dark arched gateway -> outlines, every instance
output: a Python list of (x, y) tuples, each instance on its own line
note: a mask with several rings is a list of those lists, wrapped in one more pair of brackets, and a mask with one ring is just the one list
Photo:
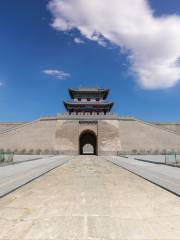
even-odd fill
[(88, 130), (86, 130), (82, 132), (79, 138), (79, 151), (80, 155), (97, 155), (97, 138), (96, 134), (92, 131)]

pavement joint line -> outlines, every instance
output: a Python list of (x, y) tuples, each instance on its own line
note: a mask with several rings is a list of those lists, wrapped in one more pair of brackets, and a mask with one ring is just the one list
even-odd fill
[[(1, 185), (0, 183), (0, 187), (3, 187), (10, 183), (14, 183), (14, 182), (13, 178), (11, 181), (11, 179), (7, 181), (5, 180)], [(36, 171), (37, 166), (33, 166), (35, 167), (33, 168), (29, 171), (28, 170), (28, 174), (32, 173), (36, 173), (37, 170), (37, 174), (38, 174), (38, 170), (37, 169)], [(16, 180), (21, 180), (24, 176), (28, 176), (27, 175), (26, 171), (25, 173), (21, 173), (19, 177), (16, 177)], [(43, 163), (42, 166), (44, 166)], [(47, 166), (46, 164), (45, 167)]]
[(67, 163), (69, 160), (68, 161), (64, 160), (64, 162), (50, 169), (35, 177), (34, 177), (21, 185), (20, 185), (9, 191), (1, 195), (0, 194), (0, 199), (6, 196), (22, 187), (41, 177), (50, 172), (63, 165)]
[(144, 177), (141, 175), (137, 173), (132, 170), (129, 170), (129, 169), (125, 167), (120, 165), (121, 164), (116, 163), (112, 160), (110, 160), (106, 159), (106, 160), (111, 162), (113, 164), (133, 174), (153, 184), (163, 189), (164, 190), (165, 190), (173, 194), (178, 197), (180, 197), (180, 194), (179, 194), (172, 190), (168, 189), (168, 188), (161, 185), (145, 177)]
[[(0, 187), (3, 187), (1, 186), (8, 184), (6, 183), (11, 183), (12, 182), (13, 184), (14, 180), (10, 180), (8, 181), (7, 182), (6, 177), (4, 181), (1, 185), (0, 183)], [(34, 166), (34, 167), (30, 169), (31, 170), (27, 172), (29, 173), (33, 172), (32, 173), (36, 172), (37, 166)], [(21, 176), (25, 176), (28, 174), (24, 173), (22, 175), (22, 172), (19, 178), (16, 177), (16, 179), (20, 179), (23, 177)], [(47, 167), (48, 166), (48, 162), (44, 165), (42, 162), (40, 166), (37, 167), (43, 166), (41, 167)], [(51, 162), (51, 165), (49, 167), (52, 165), (56, 164)], [(47, 160), (45, 159), (38, 159), (41, 160)]]
[[(147, 168), (141, 166), (141, 169), (139, 170), (138, 169), (136, 165), (133, 165), (134, 170), (131, 171), (140, 171), (139, 172), (140, 175), (142, 170), (148, 171), (147, 170)], [(179, 186), (179, 184), (173, 182), (172, 180), (168, 179), (164, 179), (164, 182), (168, 183), (166, 184), (171, 184), (172, 183), (177, 186)], [(156, 173), (155, 175), (154, 172), (150, 170), (148, 170), (151, 175), (158, 180), (158, 179), (161, 180), (161, 178), (157, 176), (156, 177)]]

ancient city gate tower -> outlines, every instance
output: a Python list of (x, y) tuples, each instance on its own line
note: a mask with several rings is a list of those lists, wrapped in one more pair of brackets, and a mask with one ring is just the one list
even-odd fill
[[(120, 149), (120, 146), (118, 132), (118, 124), (114, 115), (110, 113), (113, 103), (105, 100), (109, 93), (109, 89), (87, 88), (80, 89), (69, 89), (69, 92), (71, 99), (70, 101), (64, 101), (64, 105), (67, 111), (68, 112), (64, 115), (59, 116), (59, 124), (56, 136), (57, 138), (56, 142), (59, 146), (59, 150), (67, 152), (74, 154), (92, 154), (96, 155), (103, 154), (105, 149), (110, 155), (116, 148)], [(107, 122), (111, 119), (111, 123)], [(59, 138), (59, 144), (57, 143)], [(69, 149), (68, 151), (67, 146)]]
[(116, 155), (120, 153), (125, 154), (130, 154), (136, 152), (144, 153), (149, 152), (154, 153), (168, 151), (173, 151), (180, 152), (180, 132), (178, 126), (180, 126), (174, 123), (171, 126), (166, 123), (165, 125), (146, 122), (133, 117), (125, 116), (125, 117), (116, 115), (110, 112), (114, 103), (106, 100), (109, 93), (109, 89), (87, 88), (79, 89), (69, 89), (71, 100), (63, 102), (67, 112), (50, 117), (42, 117), (31, 122), (23, 123), (18, 123), (7, 125), (10, 123), (0, 123), (0, 148), (3, 149), (23, 153), (37, 153), (41, 152), (46, 153), (56, 153), (68, 155), (90, 154), (101, 155)]

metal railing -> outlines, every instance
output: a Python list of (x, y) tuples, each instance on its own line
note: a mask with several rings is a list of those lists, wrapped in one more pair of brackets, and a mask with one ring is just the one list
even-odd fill
[(175, 153), (173, 154), (165, 154), (165, 164), (172, 164), (170, 163), (175, 164), (179, 164), (180, 162), (180, 155)]
[(147, 162), (160, 164), (175, 165), (180, 165), (180, 154), (175, 153), (153, 154), (126, 154), (118, 153), (117, 155), (125, 157), (132, 159), (143, 161)]
[(5, 162), (12, 162), (13, 161), (14, 153), (15, 152), (0, 152), (0, 163)]

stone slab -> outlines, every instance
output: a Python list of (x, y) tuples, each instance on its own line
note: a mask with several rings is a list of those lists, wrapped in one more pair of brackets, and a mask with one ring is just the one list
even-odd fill
[(146, 162), (139, 161), (132, 158), (114, 157), (107, 157), (107, 159), (111, 161), (117, 165), (126, 169), (146, 179), (179, 196), (180, 196), (180, 168), (176, 167), (174, 167), (162, 164), (157, 164)]
[(26, 161), (21, 163), (10, 165), (0, 167), (0, 197), (1, 197), (23, 185), (29, 182), (43, 174), (60, 165), (64, 164), (67, 159), (67, 157), (63, 156), (61, 157), (53, 157), (49, 158), (45, 157), (46, 158), (39, 159), (32, 161)]
[(102, 157), (88, 156), (73, 157), (68, 162), (8, 195), (0, 199), (0, 240), (48, 240), (116, 240), (179, 240), (180, 234), (180, 199), (176, 196), (115, 165), (111, 162)]

